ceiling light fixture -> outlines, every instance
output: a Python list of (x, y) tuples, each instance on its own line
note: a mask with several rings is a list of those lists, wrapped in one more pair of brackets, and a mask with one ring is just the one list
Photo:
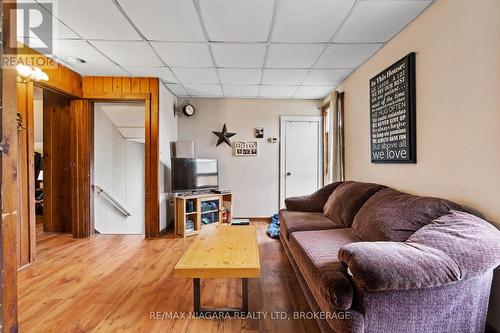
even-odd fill
[(75, 56), (69, 56), (67, 59), (68, 62), (72, 64), (83, 64), (87, 62), (85, 60)]
[(23, 83), (25, 83), (31, 80), (34, 81), (48, 81), (49, 78), (47, 74), (44, 72), (38, 67), (34, 67), (26, 65), (18, 64), (16, 67), (17, 72), (17, 76), (18, 82)]

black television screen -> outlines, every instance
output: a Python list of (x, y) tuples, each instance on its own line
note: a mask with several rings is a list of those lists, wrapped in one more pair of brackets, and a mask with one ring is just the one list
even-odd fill
[(216, 189), (218, 188), (218, 164), (216, 159), (203, 159), (181, 158), (172, 158), (171, 172), (172, 180), (172, 192), (179, 192), (194, 191)]

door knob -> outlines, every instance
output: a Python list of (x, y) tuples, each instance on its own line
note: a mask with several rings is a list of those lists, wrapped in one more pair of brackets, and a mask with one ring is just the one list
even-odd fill
[(286, 176), (290, 176), (291, 174), (291, 172), (287, 172), (286, 175)]

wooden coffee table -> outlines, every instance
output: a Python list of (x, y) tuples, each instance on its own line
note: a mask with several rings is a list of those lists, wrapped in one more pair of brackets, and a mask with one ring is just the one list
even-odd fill
[[(174, 277), (193, 278), (194, 296), (194, 310), (195, 314), (218, 313), (223, 312), (231, 315), (248, 312), (248, 278), (260, 278), (260, 269), (259, 252), (255, 227), (250, 225), (242, 226), (217, 225), (215, 226), (208, 226), (203, 229), (186, 251), (174, 268)], [(242, 308), (201, 308), (200, 278), (242, 278)]]

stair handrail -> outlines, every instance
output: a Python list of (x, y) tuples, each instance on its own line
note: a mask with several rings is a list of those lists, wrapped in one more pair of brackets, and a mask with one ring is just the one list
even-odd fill
[(121, 202), (116, 199), (100, 185), (95, 184), (92, 186), (94, 186), (96, 190), (98, 195), (102, 195), (103, 199), (104, 198), (123, 214), (126, 216), (132, 216), (132, 215), (129, 211)]

